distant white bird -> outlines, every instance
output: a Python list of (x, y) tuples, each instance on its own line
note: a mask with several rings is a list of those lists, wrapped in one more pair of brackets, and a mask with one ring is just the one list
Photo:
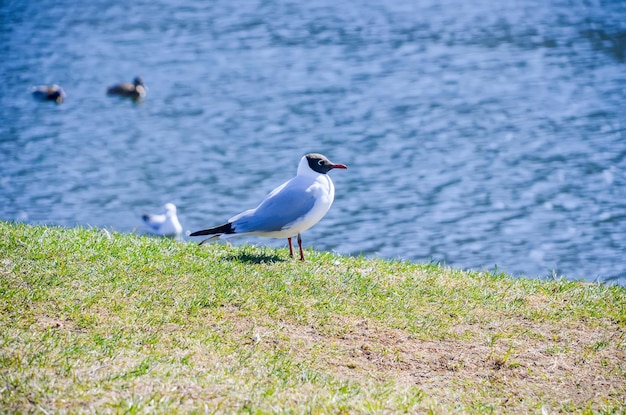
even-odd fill
[(302, 157), (299, 163), (296, 176), (273, 190), (256, 208), (245, 211), (229, 219), (227, 223), (219, 226), (194, 232), (189, 236), (213, 235), (199, 243), (201, 244), (213, 239), (225, 239), (238, 236), (252, 235), (275, 238), (287, 238), (291, 257), (293, 257), (292, 237), (297, 236), (300, 253), (300, 259), (304, 261), (301, 233), (314, 225), (322, 219), (333, 203), (335, 190), (331, 178), (326, 174), (333, 169), (347, 169), (346, 165), (333, 163), (323, 155), (315, 153), (311, 153)]
[(182, 234), (182, 227), (177, 217), (177, 207), (172, 203), (168, 203), (164, 205), (165, 210), (164, 214), (151, 215), (147, 214), (142, 215), (142, 218), (152, 233), (164, 236), (174, 236)]

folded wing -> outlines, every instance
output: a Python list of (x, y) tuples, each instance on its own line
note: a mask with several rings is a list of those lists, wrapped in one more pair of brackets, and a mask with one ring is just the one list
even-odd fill
[(268, 196), (257, 208), (245, 212), (232, 218), (232, 223), (234, 228), (237, 233), (253, 232), (272, 232), (279, 231), (292, 224), (300, 220), (309, 212), (313, 209), (316, 199), (307, 185), (308, 180), (300, 177), (296, 177), (273, 191)]

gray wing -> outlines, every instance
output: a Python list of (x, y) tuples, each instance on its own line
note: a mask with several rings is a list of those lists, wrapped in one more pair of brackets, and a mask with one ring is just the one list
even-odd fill
[(165, 221), (167, 216), (163, 215), (157, 215), (143, 214), (142, 218), (148, 227), (152, 229), (154, 231), (158, 232), (161, 227)]
[(313, 194), (309, 189), (311, 182), (301, 177), (296, 177), (273, 191), (268, 196), (257, 208), (246, 212), (234, 218), (233, 225), (238, 233), (249, 232), (267, 232), (280, 231), (290, 224), (301, 218), (312, 209), (315, 204), (316, 200)]

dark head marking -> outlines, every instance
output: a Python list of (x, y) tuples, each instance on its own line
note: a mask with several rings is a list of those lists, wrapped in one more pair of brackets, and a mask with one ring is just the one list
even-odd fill
[(313, 170), (324, 175), (334, 168), (347, 169), (346, 165), (333, 163), (323, 155), (318, 153), (311, 153), (306, 155), (309, 167)]

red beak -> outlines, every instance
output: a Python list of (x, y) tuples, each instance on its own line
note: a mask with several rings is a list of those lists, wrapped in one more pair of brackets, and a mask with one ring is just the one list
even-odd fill
[(343, 164), (333, 164), (332, 167), (334, 168), (343, 169), (347, 169), (347, 166)]

